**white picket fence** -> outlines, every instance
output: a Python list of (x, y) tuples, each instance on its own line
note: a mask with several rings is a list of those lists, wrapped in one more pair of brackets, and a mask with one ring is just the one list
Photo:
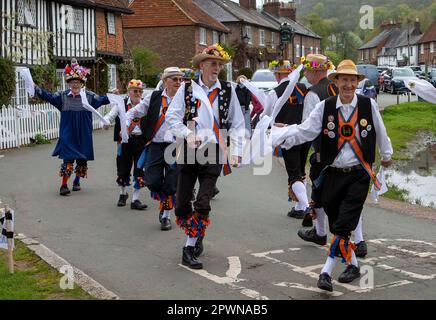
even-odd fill
[[(14, 107), (10, 106), (3, 106), (0, 110), (0, 150), (18, 147), (28, 144), (34, 139), (37, 134), (42, 134), (48, 139), (55, 139), (59, 137), (60, 112), (54, 107), (47, 103), (42, 104), (28, 105)], [(102, 124), (97, 116), (93, 115), (93, 130), (102, 128)], [(111, 105), (106, 105), (101, 107), (97, 110), (100, 114), (105, 115), (109, 112), (112, 107)]]

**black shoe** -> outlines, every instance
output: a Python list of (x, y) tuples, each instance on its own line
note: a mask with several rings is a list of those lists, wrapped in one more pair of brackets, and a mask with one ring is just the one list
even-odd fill
[(73, 184), (72, 191), (80, 191), (81, 189), (80, 183), (76, 183), (78, 184)]
[(118, 201), (117, 206), (120, 207), (126, 206), (126, 201), (128, 198), (128, 194), (120, 194), (119, 200)]
[(365, 242), (366, 241), (362, 241), (357, 244), (356, 245), (355, 253), (356, 257), (364, 258), (367, 254), (367, 246)]
[(212, 197), (213, 199), (220, 191), (215, 185), (213, 192)]
[(182, 260), (182, 264), (192, 269), (202, 269), (202, 263), (199, 261), (197, 259), (194, 254), (194, 251), (195, 247), (191, 246), (187, 246), (183, 248)]
[(288, 212), (287, 216), (290, 217), (298, 219), (303, 219), (305, 215), (305, 210), (297, 210), (294, 208), (292, 208), (291, 211)]
[(305, 214), (302, 222), (302, 226), (305, 227), (312, 227), (313, 225), (312, 216), (311, 214), (312, 210), (310, 207), (305, 210)]
[(163, 231), (167, 231), (172, 229), (172, 227), (171, 222), (169, 218), (165, 217), (166, 218), (162, 218), (161, 225), (161, 230)]
[(60, 188), (59, 194), (63, 196), (65, 196), (71, 193), (71, 192), (68, 187), (67, 185), (62, 185)]
[(351, 264), (350, 264), (338, 278), (338, 282), (343, 283), (349, 283), (356, 279), (360, 277), (360, 269), (357, 267)]
[(304, 229), (300, 229), (297, 234), (298, 234), (299, 237), (305, 241), (315, 243), (319, 245), (326, 245), (327, 241), (327, 235), (325, 236), (321, 236), (317, 235), (316, 231), (316, 227), (313, 228), (308, 230)]
[(333, 291), (333, 287), (331, 282), (331, 278), (328, 273), (327, 273), (323, 272), (325, 273), (320, 274), (319, 279), (317, 283), (317, 287), (320, 289), (325, 290), (331, 292)]
[(136, 200), (131, 203), (131, 209), (134, 210), (144, 210), (149, 207), (145, 204), (143, 204), (138, 200)]
[(197, 258), (202, 254), (204, 250), (203, 241), (203, 237), (198, 237), (194, 248), (194, 254)]

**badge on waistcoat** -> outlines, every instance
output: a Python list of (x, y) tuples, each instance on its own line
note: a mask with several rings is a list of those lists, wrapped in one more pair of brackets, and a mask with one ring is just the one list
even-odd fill
[(361, 119), (360, 121), (360, 125), (364, 127), (367, 126), (368, 123), (366, 119)]
[(366, 138), (368, 134), (369, 133), (365, 130), (362, 130), (361, 135), (362, 138)]
[(335, 133), (333, 131), (329, 131), (328, 133), (328, 137), (332, 139), (336, 137)]
[(328, 116), (328, 120), (329, 122), (333, 122), (335, 118), (333, 117), (335, 116), (332, 115)]
[(329, 130), (333, 130), (335, 128), (335, 124), (333, 122), (329, 122), (327, 125), (327, 127)]
[(346, 123), (340, 128), (340, 132), (341, 136), (346, 137), (344, 138), (349, 138), (353, 136), (354, 136), (354, 129), (350, 124)]
[(370, 125), (368, 125), (366, 129), (368, 132), (372, 130), (372, 126)]

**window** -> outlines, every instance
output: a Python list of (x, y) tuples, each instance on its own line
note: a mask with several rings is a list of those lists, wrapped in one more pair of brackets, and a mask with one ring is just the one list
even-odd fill
[(59, 90), (67, 90), (67, 86), (66, 82), (64, 78), (64, 69), (56, 69), (56, 78), (59, 84), (58, 85), (56, 89)]
[(16, 68), (15, 67), (16, 87), (15, 91), (11, 99), (11, 105), (14, 106), (24, 106), (28, 105), (28, 97), (27, 92), (25, 88), (25, 83), (23, 78), (21, 77), (19, 71), (18, 73), (19, 68), (20, 67)]
[(313, 53), (313, 47), (311, 45), (310, 49), (310, 53)]
[(251, 26), (246, 26), (245, 28), (245, 32), (248, 37), (249, 37), (249, 42), (247, 43), (252, 44), (252, 35)]
[(108, 12), (107, 15), (108, 33), (114, 35), (116, 34), (115, 21), (115, 17), (113, 13)]
[(420, 47), (420, 54), (424, 54), (424, 44), (421, 44)]
[(33, 27), (36, 27), (36, 0), (18, 0), (17, 5), (17, 20), (18, 24), (25, 25)]
[(315, 53), (318, 54), (319, 52), (319, 48), (317, 46), (315, 49)]
[(302, 45), (302, 56), (303, 56), (307, 55), (305, 53), (305, 47), (306, 46)]
[(295, 55), (296, 57), (300, 57), (300, 46), (301, 45), (297, 44), (295, 50)]
[(251, 64), (249, 58), (246, 62), (246, 63), (245, 67), (248, 68), (252, 67), (251, 66)]
[(217, 31), (213, 31), (212, 38), (212, 43), (214, 44), (219, 42), (219, 38), (218, 33)]
[(434, 42), (431, 42), (430, 45), (430, 53), (434, 53)]
[(273, 31), (271, 34), (271, 48), (273, 48), (274, 50), (275, 46), (275, 34)]
[(206, 29), (201, 27), (200, 28), (200, 42), (198, 42), (202, 45), (207, 45), (206, 36)]
[(108, 84), (109, 90), (111, 90), (117, 88), (117, 78), (116, 65), (112, 64), (108, 64)]
[(265, 31), (261, 29), (259, 29), (259, 46), (265, 46)]
[(220, 43), (225, 44), (226, 42), (226, 34), (222, 33), (224, 34), (221, 34), (221, 39)]
[(84, 13), (82, 9), (74, 8), (70, 6), (63, 6), (65, 9), (67, 31), (71, 33), (78, 33), (83, 34), (84, 30)]

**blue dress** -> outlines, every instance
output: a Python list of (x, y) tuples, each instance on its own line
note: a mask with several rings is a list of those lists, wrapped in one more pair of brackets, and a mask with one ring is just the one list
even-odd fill
[[(53, 152), (52, 156), (57, 156), (61, 159), (66, 160), (84, 159), (85, 160), (94, 160), (92, 132), (92, 113), (83, 107), (80, 95), (73, 96), (71, 90), (61, 91), (53, 94), (41, 88), (37, 87), (35, 91), (40, 98), (50, 103), (61, 112), (61, 116), (58, 142)], [(106, 96), (99, 96), (92, 92), (86, 90), (86, 96), (89, 103), (93, 108), (97, 109), (101, 106), (110, 103)]]

